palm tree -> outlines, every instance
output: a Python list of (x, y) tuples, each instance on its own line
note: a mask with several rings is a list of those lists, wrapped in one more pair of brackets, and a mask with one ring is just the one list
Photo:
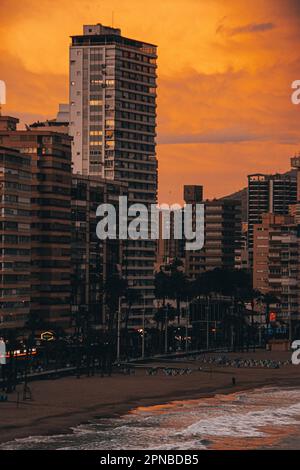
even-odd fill
[(167, 298), (170, 296), (170, 276), (161, 268), (159, 272), (155, 274), (155, 278), (154, 282), (155, 288), (155, 298), (158, 299), (162, 300), (162, 304), (164, 307)]
[(224, 316), (222, 321), (225, 334), (226, 342), (229, 347), (229, 338), (233, 344), (232, 345), (235, 351), (237, 347), (243, 350), (244, 344), (243, 334), (246, 324), (244, 315), (240, 314), (241, 306), (236, 304), (234, 308), (231, 307), (227, 310)]
[(121, 298), (125, 296), (127, 289), (128, 285), (126, 279), (122, 278), (120, 274), (114, 274), (108, 277), (104, 285), (104, 289), (105, 303), (108, 309), (108, 313), (107, 330), (106, 334), (104, 335), (105, 339), (104, 343), (106, 346), (106, 353), (107, 361), (109, 364), (109, 370), (113, 361), (114, 352), (114, 345), (117, 339), (118, 326), (118, 319), (120, 302)]
[(156, 311), (153, 319), (157, 324), (157, 328), (160, 332), (160, 337), (159, 335), (160, 341), (159, 340), (160, 345), (160, 349), (162, 352), (162, 343), (164, 327), (165, 325), (165, 330), (168, 329), (169, 322), (174, 320), (176, 317), (176, 311), (170, 304), (166, 304), (166, 305), (161, 307)]
[(252, 287), (251, 277), (248, 271), (244, 270), (217, 268), (216, 269), (202, 273), (193, 284), (194, 296), (204, 296), (209, 302), (209, 298), (213, 295), (222, 295), (232, 298), (231, 314), (227, 314), (227, 318), (224, 318), (224, 326), (226, 323), (226, 329), (230, 323), (230, 328), (235, 328), (235, 336), (243, 348), (243, 342), (245, 322), (244, 308), (240, 307), (244, 305), (244, 293)]
[(118, 312), (120, 298), (124, 297), (126, 293), (128, 286), (127, 281), (118, 274), (112, 274), (106, 281), (104, 287), (105, 298), (105, 302), (108, 308), (109, 312), (108, 330), (113, 330), (116, 317), (116, 312)]
[(44, 317), (43, 316), (40, 312), (33, 312), (31, 311), (28, 316), (27, 320), (25, 323), (25, 328), (29, 329), (31, 333), (29, 339), (30, 343), (34, 344), (35, 340), (36, 332), (50, 327), (49, 322), (45, 321)]
[(132, 308), (132, 306), (140, 300), (141, 300), (141, 296), (139, 291), (135, 289), (129, 287), (126, 291), (124, 296), (126, 301), (126, 311), (124, 319), (124, 336), (125, 342), (124, 347), (126, 355), (128, 355), (128, 341), (129, 337), (128, 332), (128, 325), (131, 312)]
[(176, 308), (178, 324), (180, 324), (180, 305), (181, 301), (185, 300), (190, 294), (190, 285), (187, 277), (183, 270), (183, 262), (179, 259), (175, 258), (172, 263), (166, 266), (165, 270), (161, 270), (156, 274), (155, 279), (155, 298), (162, 300), (162, 306), (165, 306), (166, 300), (171, 299), (176, 301)]
[(181, 314), (180, 305), (183, 300), (186, 300), (190, 292), (188, 279), (186, 275), (183, 271), (183, 263), (180, 259), (176, 259), (170, 264), (169, 293), (169, 298), (176, 301), (176, 310), (178, 326), (180, 323), (180, 316)]

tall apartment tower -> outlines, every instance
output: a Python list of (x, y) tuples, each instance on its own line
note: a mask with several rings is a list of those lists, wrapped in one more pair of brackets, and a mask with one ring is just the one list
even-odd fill
[[(31, 177), (26, 184), (11, 181), (7, 183), (18, 192), (18, 203), (25, 202), (22, 192), (26, 190), (30, 199), (28, 210), (30, 210), (30, 227), (23, 223), (21, 218), (15, 216), (16, 226), (21, 238), (22, 232), (26, 229), (30, 238), (30, 278), (31, 284), (30, 313), (39, 315), (46, 321), (65, 328), (69, 326), (71, 310), (70, 305), (71, 289), (70, 285), (71, 269), (71, 138), (65, 134), (42, 130), (17, 130), (16, 125), (17, 119), (3, 116), (0, 119), (0, 144), (20, 152), (24, 161), (23, 169), (19, 169), (19, 178), (24, 177), (29, 168), (24, 164), (29, 160)], [(21, 241), (19, 247), (20, 251), (22, 247)]]
[(271, 293), (278, 299), (278, 303), (271, 306), (272, 310), (276, 312), (278, 320), (299, 320), (299, 230), (294, 218), (289, 215), (276, 215), (268, 213), (262, 215), (262, 223), (254, 225), (253, 237), (253, 286), (264, 294)]
[(127, 195), (127, 185), (117, 182), (107, 182), (98, 177), (93, 177), (81, 175), (72, 175), (72, 198), (71, 202), (72, 214), (72, 232), (71, 253), (72, 275), (72, 293), (71, 297), (73, 322), (78, 319), (78, 315), (83, 315), (94, 326), (98, 328), (105, 324), (107, 312), (103, 303), (103, 287), (110, 276), (118, 273), (117, 268), (121, 265), (122, 243), (118, 240), (99, 240), (96, 234), (96, 227), (98, 220), (96, 216), (96, 210), (100, 202), (112, 204), (117, 207), (119, 195)]
[(30, 209), (31, 187), (31, 179), (30, 158), (13, 149), (5, 147), (0, 145), (0, 238), (1, 242), (0, 259), (0, 330), (22, 327), (27, 319), (30, 311), (31, 271), (31, 243), (30, 230), (31, 216)]
[(205, 271), (212, 270), (216, 268), (233, 269), (236, 264), (236, 258), (241, 240), (241, 205), (240, 201), (227, 199), (213, 200), (203, 200), (203, 186), (184, 186), (184, 198), (186, 203), (193, 205), (203, 203), (205, 208), (205, 239), (203, 249), (198, 251), (187, 251), (185, 254), (185, 267), (187, 275), (192, 279), (196, 279), (199, 275)]
[(296, 171), (297, 183), (297, 201), (295, 205), (291, 210), (294, 214), (296, 222), (300, 224), (300, 153), (298, 153), (292, 158), (291, 159), (291, 164), (292, 168)]
[[(155, 150), (156, 122), (156, 71), (157, 49), (154, 45), (124, 37), (118, 29), (97, 24), (84, 26), (83, 35), (73, 36), (70, 48), (70, 133), (73, 138), (73, 169), (75, 173), (122, 181), (128, 184), (128, 203), (143, 203), (149, 206), (157, 201), (157, 162)], [(151, 314), (154, 295), (153, 282), (156, 242), (140, 241), (127, 241), (124, 247), (123, 256), (123, 272), (132, 288), (139, 290), (141, 301), (133, 307), (132, 324), (138, 324), (141, 311), (146, 305), (146, 313)]]
[(297, 179), (295, 173), (290, 173), (286, 174), (277, 174), (273, 175), (257, 174), (248, 175), (248, 237), (249, 263), (252, 268), (253, 262), (253, 225), (262, 223), (262, 214), (267, 213), (271, 213), (277, 215), (285, 215), (289, 214), (290, 206), (296, 204), (297, 200)]

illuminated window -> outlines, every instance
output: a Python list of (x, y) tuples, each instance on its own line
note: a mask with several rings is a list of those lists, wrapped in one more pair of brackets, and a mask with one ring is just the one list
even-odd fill
[(93, 141), (92, 143), (91, 141), (91, 146), (102, 146), (102, 142), (100, 141)]
[(102, 100), (90, 100), (90, 105), (93, 106), (102, 105), (103, 101), (102, 103)]
[(103, 80), (99, 79), (93, 79), (90, 81), (91, 85), (101, 85), (103, 82)]
[(93, 136), (99, 136), (103, 134), (102, 131), (90, 131), (90, 135)]

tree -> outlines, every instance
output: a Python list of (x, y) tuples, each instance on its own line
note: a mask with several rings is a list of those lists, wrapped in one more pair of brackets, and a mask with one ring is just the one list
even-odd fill
[(128, 355), (129, 338), (128, 331), (128, 324), (132, 308), (132, 306), (140, 300), (141, 300), (141, 296), (139, 291), (135, 289), (129, 287), (126, 291), (125, 295), (126, 305), (126, 311), (124, 321), (124, 332), (125, 344), (124, 346), (126, 355)]
[(45, 329), (49, 328), (51, 326), (49, 322), (45, 321), (44, 316), (39, 312), (33, 312), (31, 310), (25, 323), (25, 328), (29, 329), (31, 333), (30, 336), (30, 341), (33, 345), (35, 341), (36, 332)]
[(190, 284), (188, 279), (186, 275), (183, 270), (183, 263), (180, 259), (175, 259), (166, 267), (164, 271), (162, 269), (156, 274), (155, 279), (155, 297), (162, 300), (162, 306), (166, 306), (165, 305), (167, 299), (175, 300), (176, 304), (176, 308), (178, 324), (180, 323), (180, 305), (181, 301), (186, 300), (191, 294)]
[(162, 305), (164, 306), (166, 302), (166, 299), (169, 298), (170, 294), (170, 279), (169, 274), (168, 274), (161, 269), (160, 270), (159, 272), (155, 274), (154, 284), (155, 288), (155, 298), (158, 299), (162, 300)]
[(180, 314), (181, 316), (180, 305), (181, 301), (186, 300), (190, 294), (189, 283), (188, 279), (186, 275), (183, 270), (183, 264), (181, 260), (176, 259), (171, 263), (170, 267), (169, 282), (169, 298), (176, 301), (176, 310), (178, 326), (180, 323)]
[(128, 286), (127, 281), (118, 274), (114, 274), (109, 277), (106, 281), (104, 287), (105, 298), (106, 304), (109, 310), (109, 323), (108, 321), (109, 330), (113, 328), (115, 320), (116, 313), (119, 309), (119, 304), (120, 298), (125, 296)]
[(103, 353), (106, 357), (107, 367), (110, 372), (111, 368), (111, 365), (113, 361), (114, 350), (113, 346), (116, 340), (118, 319), (118, 315), (120, 315), (119, 309), (120, 303), (121, 298), (125, 296), (128, 287), (127, 280), (123, 278), (120, 274), (112, 274), (106, 281), (104, 287), (105, 303), (108, 308), (108, 312), (107, 331), (105, 335), (105, 339), (103, 343)]
[(154, 320), (157, 324), (157, 328), (160, 332), (160, 337), (159, 335), (160, 341), (159, 340), (160, 345), (160, 350), (162, 350), (164, 326), (166, 331), (166, 329), (168, 329), (169, 322), (174, 320), (176, 317), (176, 310), (169, 304), (167, 304), (157, 309), (154, 316)]
[(243, 342), (245, 322), (244, 296), (252, 287), (252, 281), (250, 273), (246, 270), (216, 268), (216, 269), (204, 272), (194, 281), (193, 286), (194, 296), (205, 296), (208, 302), (211, 295), (221, 295), (229, 297), (232, 299), (232, 304), (230, 313), (227, 312), (226, 317), (223, 322), (227, 330), (229, 324), (231, 330), (234, 329), (234, 335), (241, 347), (243, 347)]

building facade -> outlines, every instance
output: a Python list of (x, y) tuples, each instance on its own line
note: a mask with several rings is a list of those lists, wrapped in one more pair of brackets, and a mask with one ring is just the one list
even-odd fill
[(72, 200), (71, 204), (72, 212), (72, 224), (71, 261), (72, 269), (72, 317), (75, 321), (78, 314), (88, 315), (90, 323), (96, 327), (101, 328), (106, 324), (106, 311), (104, 301), (104, 288), (106, 280), (111, 276), (118, 273), (118, 268), (122, 263), (122, 243), (118, 240), (98, 240), (96, 233), (96, 227), (97, 223), (96, 212), (98, 205), (104, 203), (110, 203), (117, 207), (119, 195), (127, 195), (127, 185), (115, 182), (107, 182), (99, 177), (92, 177), (81, 175), (72, 175)]
[(285, 215), (289, 214), (289, 206), (297, 203), (297, 180), (296, 175), (292, 173), (286, 174), (278, 174), (272, 175), (258, 174), (248, 175), (248, 239), (249, 263), (251, 268), (253, 264), (253, 228), (254, 224), (259, 224), (262, 220), (262, 214), (267, 213), (272, 213), (276, 215)]
[[(85, 175), (98, 176), (107, 179), (128, 183), (128, 203), (144, 203), (149, 207), (157, 202), (157, 164), (155, 147), (156, 127), (156, 69), (157, 53), (156, 46), (122, 36), (119, 29), (111, 28), (99, 24), (84, 26), (83, 35), (73, 36), (70, 51), (70, 133), (74, 139), (72, 148), (74, 172)], [(139, 324), (142, 311), (145, 305), (146, 314), (152, 314), (154, 291), (153, 283), (156, 245), (155, 241), (135, 240), (124, 243), (123, 260), (123, 274), (127, 279), (130, 287), (139, 291), (141, 300), (132, 307), (132, 324)]]
[(46, 131), (44, 126), (34, 126), (25, 131), (17, 131), (17, 119), (6, 117), (0, 117), (0, 144), (1, 214), (0, 225), (1, 247), (1, 274), (0, 329), (19, 327), (23, 327), (30, 314), (37, 318), (42, 318), (45, 322), (68, 330), (73, 328), (79, 313), (89, 319), (91, 326), (102, 328), (105, 324), (104, 285), (107, 278), (118, 271), (122, 262), (123, 250), (119, 240), (98, 240), (96, 233), (96, 228), (98, 221), (96, 214), (97, 208), (101, 203), (109, 203), (118, 208), (118, 197), (128, 195), (128, 187), (126, 183), (117, 182), (96, 177), (71, 174), (71, 138), (63, 133)]
[(268, 213), (262, 215), (262, 223), (254, 225), (253, 237), (253, 287), (264, 294), (271, 294), (278, 300), (272, 305), (272, 309), (276, 314), (278, 320), (289, 321), (290, 319), (297, 320), (300, 318), (299, 309), (299, 230), (294, 218), (291, 216), (276, 215)]
[(290, 212), (293, 212), (293, 214), (297, 223), (300, 224), (300, 152), (293, 157), (291, 159), (291, 167), (296, 171), (297, 185), (297, 200), (295, 205), (290, 208)]
[(203, 202), (205, 211), (204, 222), (204, 246), (202, 250), (196, 251), (186, 251), (185, 256), (185, 260), (186, 274), (192, 279), (196, 278), (205, 271), (217, 268), (231, 269), (235, 268), (237, 255), (240, 248), (242, 224), (241, 223), (241, 205), (240, 201), (224, 199), (208, 201), (203, 199), (203, 187), (201, 190), (197, 187), (185, 186), (184, 191), (185, 202), (194, 205)]
[(23, 157), (30, 160), (31, 181), (30, 186), (30, 226), (28, 232), (30, 236), (31, 264), (30, 271), (31, 287), (30, 312), (42, 318), (46, 322), (51, 322), (63, 327), (69, 326), (70, 318), (71, 290), (70, 286), (71, 272), (71, 139), (67, 135), (38, 129), (24, 130), (18, 130), (12, 126), (11, 118), (1, 117), (0, 143), (5, 146), (18, 150)]
[(30, 209), (31, 187), (31, 177), (30, 158), (13, 149), (0, 146), (0, 209), (1, 213), (0, 220), (1, 256), (0, 273), (0, 329), (17, 328), (23, 326), (28, 317), (30, 309), (31, 281), (31, 235), (30, 228), (31, 218)]

